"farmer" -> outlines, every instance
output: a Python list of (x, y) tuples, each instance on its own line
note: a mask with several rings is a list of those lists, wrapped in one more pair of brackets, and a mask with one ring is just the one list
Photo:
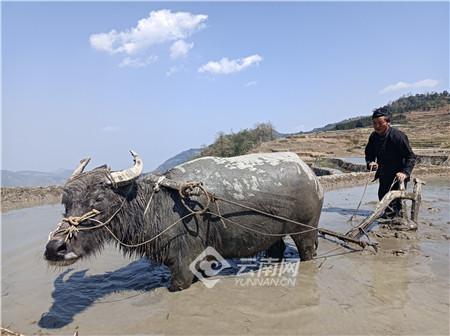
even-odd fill
[[(406, 188), (406, 184), (409, 179), (415, 163), (416, 157), (411, 148), (407, 137), (404, 133), (397, 129), (390, 126), (390, 113), (386, 107), (381, 107), (373, 111), (372, 120), (374, 131), (370, 136), (365, 149), (365, 159), (369, 170), (376, 170), (375, 179), (379, 179), (378, 197), (380, 201), (385, 194), (391, 190), (399, 190), (399, 182), (404, 182)], [(395, 199), (389, 206), (382, 217), (390, 219), (401, 214), (401, 203), (400, 199)]]

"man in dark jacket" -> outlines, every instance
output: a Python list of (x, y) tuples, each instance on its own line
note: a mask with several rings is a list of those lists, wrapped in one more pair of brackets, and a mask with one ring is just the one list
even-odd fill
[[(376, 170), (375, 179), (379, 178), (379, 185), (378, 196), (380, 201), (389, 190), (399, 190), (399, 181), (405, 182), (405, 188), (406, 183), (409, 179), (415, 163), (416, 157), (411, 148), (407, 137), (404, 133), (397, 129), (390, 126), (390, 114), (387, 108), (383, 107), (373, 111), (372, 120), (374, 131), (370, 136), (365, 149), (365, 159), (369, 170)], [(400, 199), (396, 199), (391, 204), (391, 209), (387, 209), (384, 216), (390, 218), (400, 214), (401, 208), (401, 203)], [(394, 179), (397, 180), (393, 185)]]

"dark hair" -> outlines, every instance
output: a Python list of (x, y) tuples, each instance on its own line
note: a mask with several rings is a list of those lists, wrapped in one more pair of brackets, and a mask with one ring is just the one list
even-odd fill
[(387, 122), (390, 122), (391, 114), (388, 108), (384, 106), (379, 108), (378, 108), (373, 111), (372, 118), (373, 119), (380, 117), (384, 117)]

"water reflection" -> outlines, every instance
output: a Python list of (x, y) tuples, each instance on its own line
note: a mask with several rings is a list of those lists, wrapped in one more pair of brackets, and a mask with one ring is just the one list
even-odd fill
[[(72, 322), (75, 315), (83, 311), (100, 299), (110, 294), (125, 291), (142, 291), (146, 292), (158, 287), (167, 286), (170, 273), (166, 267), (150, 265), (146, 259), (140, 259), (129, 264), (112, 272), (108, 272), (103, 274), (87, 275), (87, 269), (71, 273), (74, 269), (69, 269), (58, 276), (54, 282), (54, 288), (52, 295), (54, 301), (48, 312), (44, 313), (38, 323), (40, 327), (52, 329), (56, 328), (60, 328)], [(67, 275), (69, 275), (65, 281), (64, 277)]]
[[(169, 270), (164, 266), (152, 265), (144, 258), (142, 258), (114, 271), (102, 274), (88, 275), (88, 269), (73, 272), (73, 269), (69, 269), (60, 274), (53, 282), (54, 288), (52, 292), (53, 303), (48, 312), (42, 314), (38, 324), (41, 328), (54, 329), (61, 328), (73, 322), (74, 316), (82, 312), (94, 304), (103, 303), (97, 301), (110, 294), (127, 291), (132, 291), (149, 292), (154, 289), (160, 287), (168, 287), (170, 276)], [(230, 267), (220, 272), (220, 276), (236, 275), (240, 269), (238, 265), (241, 259), (229, 259)], [(286, 245), (285, 258), (299, 258), (298, 253), (293, 243), (289, 241)], [(265, 265), (264, 257), (264, 253), (254, 258), (255, 269), (251, 270), (244, 270), (242, 273), (257, 271)]]

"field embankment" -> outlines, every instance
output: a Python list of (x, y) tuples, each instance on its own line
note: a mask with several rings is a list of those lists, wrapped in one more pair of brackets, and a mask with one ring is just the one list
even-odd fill
[[(320, 176), (319, 179), (325, 191), (330, 191), (336, 189), (345, 187), (361, 185), (373, 180), (375, 173), (363, 172), (353, 172), (349, 173), (334, 175), (328, 175)], [(419, 178), (426, 181), (430, 177), (436, 177), (440, 176), (445, 177), (450, 177), (450, 167), (444, 166), (419, 166), (414, 169), (412, 176), (412, 178), (418, 177)]]
[(1, 212), (9, 211), (10, 210), (28, 207), (46, 204), (57, 203), (61, 200), (62, 186), (48, 186), (46, 187), (10, 187), (1, 188)]

